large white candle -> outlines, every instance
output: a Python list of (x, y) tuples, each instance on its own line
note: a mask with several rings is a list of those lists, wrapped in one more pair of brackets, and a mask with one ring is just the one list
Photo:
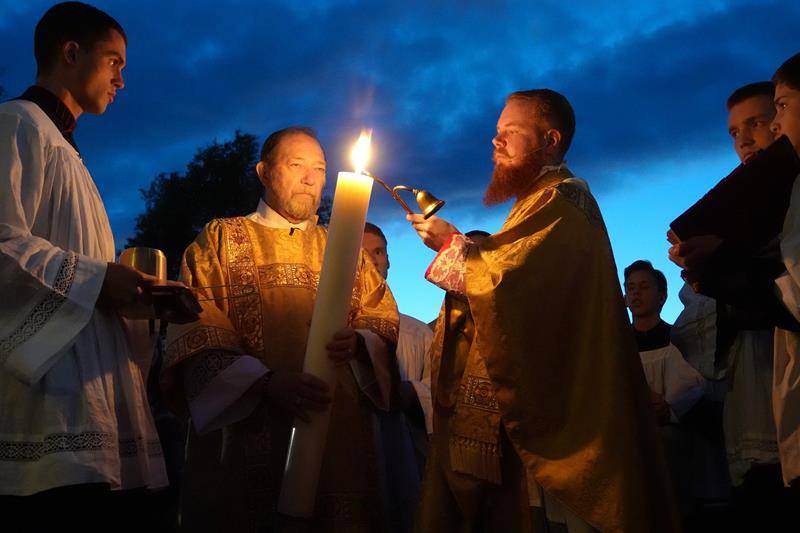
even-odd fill
[[(327, 241), (306, 350), (303, 371), (319, 377), (328, 384), (332, 395), (336, 386), (336, 368), (329, 358), (326, 347), (337, 331), (346, 326), (351, 303), (352, 294), (373, 180), (361, 173), (368, 153), (369, 137), (366, 137), (366, 152), (363, 133), (353, 152), (354, 160), (363, 153), (363, 160), (356, 164), (358, 171), (354, 173), (342, 172), (338, 174)], [(314, 509), (318, 481), (330, 420), (330, 408), (322, 412), (312, 413), (310, 424), (296, 419), (292, 432), (277, 511), (287, 516), (303, 518), (311, 517)]]

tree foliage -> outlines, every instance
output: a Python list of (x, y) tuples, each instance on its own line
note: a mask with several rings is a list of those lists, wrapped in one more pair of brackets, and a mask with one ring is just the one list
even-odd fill
[[(137, 216), (135, 233), (127, 242), (127, 247), (142, 246), (157, 248), (166, 253), (169, 277), (173, 280), (177, 276), (183, 251), (211, 219), (245, 215), (255, 210), (263, 189), (254, 170), (259, 156), (260, 146), (255, 136), (237, 131), (233, 140), (220, 143), (216, 142), (198, 150), (184, 173), (175, 172), (159, 174), (146, 189), (139, 190), (145, 203), (145, 212)], [(331, 201), (329, 197), (324, 197), (319, 210), (320, 222), (324, 224), (329, 220)]]

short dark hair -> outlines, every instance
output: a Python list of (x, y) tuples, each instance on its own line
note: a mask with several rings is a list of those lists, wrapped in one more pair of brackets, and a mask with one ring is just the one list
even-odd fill
[(476, 230), (472, 230), (465, 233), (465, 236), (470, 237), (480, 236), (481, 237), (489, 237), (490, 233), (486, 231), (477, 229)]
[(660, 271), (654, 268), (651, 262), (646, 260), (637, 260), (624, 269), (624, 281), (626, 282), (631, 274), (635, 272), (642, 271), (649, 272), (654, 278), (659, 291), (666, 294), (667, 292), (667, 281), (665, 275)]
[(535, 105), (539, 114), (546, 120), (549, 126), (559, 131), (561, 135), (561, 155), (566, 154), (570, 146), (575, 133), (576, 123), (574, 111), (566, 97), (559, 93), (550, 89), (533, 89), (531, 90), (517, 91), (510, 94), (506, 100), (519, 99), (527, 100)]
[(364, 231), (366, 233), (370, 233), (379, 237), (388, 245), (388, 242), (384, 234), (380, 228), (376, 225), (366, 221)]
[(282, 139), (287, 136), (297, 134), (302, 134), (311, 137), (319, 142), (316, 132), (313, 128), (302, 126), (291, 126), (276, 131), (270, 134), (263, 143), (260, 154), (260, 160), (267, 165), (268, 169), (274, 162), (275, 152)]
[(785, 61), (778, 69), (772, 77), (772, 81), (776, 84), (785, 84), (796, 90), (800, 90), (800, 53), (797, 53)]
[(98, 42), (107, 38), (111, 30), (117, 31), (127, 44), (127, 37), (121, 25), (112, 17), (96, 7), (80, 2), (64, 2), (55, 5), (48, 9), (36, 25), (34, 36), (34, 54), (39, 74), (48, 72), (55, 64), (58, 51), (65, 42), (75, 41), (82, 47), (89, 49)]
[(728, 98), (726, 102), (727, 111), (729, 111), (735, 106), (750, 98), (761, 96), (766, 96), (773, 100), (774, 97), (775, 87), (772, 81), (760, 81), (745, 85), (736, 89)]

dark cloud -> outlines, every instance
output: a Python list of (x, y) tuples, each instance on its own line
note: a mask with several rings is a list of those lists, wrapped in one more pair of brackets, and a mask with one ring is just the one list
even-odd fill
[[(77, 140), (105, 198), (117, 237), (125, 237), (142, 206), (137, 192), (158, 173), (182, 169), (198, 147), (231, 137), (236, 129), (262, 135), (289, 124), (309, 124), (318, 130), (330, 156), (331, 180), (336, 169), (349, 169), (348, 146), (362, 126), (374, 127), (377, 152), (373, 170), (390, 181), (420, 184), (450, 199), (480, 197), (490, 168), (490, 141), (504, 96), (514, 89), (548, 86), (566, 93), (578, 113), (578, 130), (571, 156), (571, 164), (601, 190), (618, 186), (618, 170), (674, 157), (689, 157), (724, 145), (724, 100), (735, 86), (769, 77), (777, 64), (796, 50), (796, 27), (800, 14), (798, 3), (752, 1), (700, 6), (695, 2), (675, 2), (667, 9), (630, 1), (598, 8), (594, 3), (528, 2), (236, 2), (98, 2), (124, 25), (130, 38), (126, 89), (103, 117), (82, 117)], [(10, 95), (20, 92), (33, 77), (31, 30), (50, 2), (0, 3), (0, 49), (16, 51), (0, 58), (0, 82)], [(384, 197), (377, 202), (378, 212), (396, 208)]]

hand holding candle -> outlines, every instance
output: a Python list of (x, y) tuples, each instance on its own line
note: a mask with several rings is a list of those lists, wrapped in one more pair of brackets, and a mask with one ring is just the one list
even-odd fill
[[(338, 349), (338, 341), (343, 341), (342, 346), (352, 346), (356, 333), (346, 327), (363, 233), (373, 180), (362, 173), (369, 157), (370, 133), (363, 132), (352, 153), (356, 173), (339, 172), (338, 176), (327, 240), (305, 356), (303, 371), (319, 378), (328, 385), (332, 397), (336, 386), (336, 365), (327, 348), (332, 341)], [(278, 512), (291, 517), (306, 518), (313, 516), (318, 482), (330, 419), (330, 406), (326, 410), (310, 413), (310, 422), (294, 422), (278, 505)]]
[(347, 327), (338, 331), (333, 337), (326, 347), (330, 359), (338, 366), (348, 363), (356, 354), (358, 343), (357, 333), (351, 328)]

